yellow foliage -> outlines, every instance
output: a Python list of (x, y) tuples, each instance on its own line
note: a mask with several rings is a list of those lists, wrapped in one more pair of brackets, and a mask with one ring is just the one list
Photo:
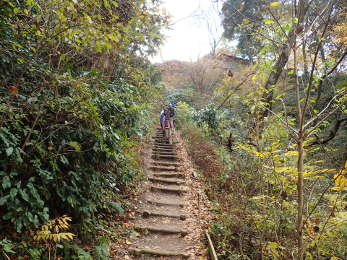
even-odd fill
[(346, 160), (344, 167), (340, 172), (335, 175), (334, 174), (335, 184), (336, 186), (331, 189), (337, 191), (345, 190), (347, 187), (347, 162)]
[(339, 191), (344, 190), (347, 186), (347, 178), (345, 176), (338, 174), (334, 176), (335, 180), (335, 182), (336, 186), (332, 188), (332, 190)]
[(278, 7), (282, 4), (281, 3), (277, 1), (278, 2), (274, 2), (270, 3), (270, 7)]
[(35, 232), (34, 237), (33, 237), (35, 241), (55, 243), (59, 243), (62, 240), (71, 240), (76, 236), (72, 233), (66, 232), (61, 232), (69, 230), (70, 226), (69, 222), (71, 221), (71, 218), (65, 215), (64, 216), (55, 218), (56, 219), (50, 220), (46, 224), (41, 226), (41, 229)]
[(316, 170), (308, 171), (304, 172), (304, 177), (305, 177), (318, 174), (327, 173), (335, 172), (337, 170), (335, 169), (320, 169)]
[(254, 155), (256, 157), (263, 159), (265, 159), (267, 155), (271, 154), (267, 152), (260, 152), (256, 151), (254, 147), (253, 146), (239, 143), (237, 146), (238, 148), (243, 150), (249, 153)]
[(345, 13), (341, 15), (344, 21), (339, 23), (334, 27), (334, 32), (336, 33), (337, 39), (336, 37), (336, 42), (342, 43), (346, 48), (347, 46), (347, 24), (346, 20), (347, 16), (347, 13)]

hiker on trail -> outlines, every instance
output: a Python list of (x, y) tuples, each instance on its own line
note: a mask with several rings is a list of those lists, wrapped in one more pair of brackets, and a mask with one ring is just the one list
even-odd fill
[(166, 107), (164, 110), (164, 128), (172, 128), (173, 124), (171, 124), (171, 110), (170, 112), (169, 107)]
[(169, 128), (173, 129), (174, 127), (174, 120), (173, 120), (176, 113), (175, 110), (175, 105), (170, 104), (169, 106), (165, 107), (161, 110), (160, 117), (160, 123), (162, 130), (165, 130), (165, 128)]
[(176, 113), (175, 110), (175, 105), (171, 104), (170, 105), (168, 108), (169, 116), (169, 120), (170, 126), (173, 130), (174, 128), (174, 120), (173, 120)]
[(161, 113), (160, 114), (160, 124), (163, 131), (164, 129), (165, 115), (164, 110), (166, 109), (162, 109)]

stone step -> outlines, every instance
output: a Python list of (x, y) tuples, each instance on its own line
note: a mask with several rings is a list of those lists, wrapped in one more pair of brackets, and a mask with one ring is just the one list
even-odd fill
[(154, 143), (154, 148), (168, 148), (172, 149), (170, 148), (175, 148), (176, 146), (174, 144), (162, 143)]
[(172, 160), (174, 161), (179, 160), (179, 157), (172, 155), (152, 155), (152, 157), (150, 158), (155, 159), (159, 159)]
[(154, 144), (158, 144), (169, 145), (175, 145), (173, 144), (167, 143), (168, 139), (169, 138), (164, 137), (162, 138), (153, 138), (154, 142)]
[(168, 142), (170, 141), (166, 141), (158, 142), (156, 141), (154, 144), (154, 146), (160, 146), (164, 147), (162, 146), (166, 147), (164, 146), (172, 148), (175, 147), (170, 145), (173, 145)]
[(148, 168), (153, 171), (165, 171), (172, 172), (176, 172), (178, 171), (177, 167), (173, 167), (161, 166), (152, 166)]
[(172, 149), (168, 149), (166, 151), (166, 149), (164, 150), (152, 149), (152, 153), (163, 154), (170, 154), (177, 155), (176, 150)]
[(180, 185), (185, 183), (186, 182), (179, 179), (173, 179), (163, 178), (153, 177), (149, 177), (148, 179), (153, 182), (159, 182), (167, 184), (175, 184)]
[(174, 150), (152, 150), (152, 154), (167, 155), (177, 155), (176, 151)]
[(161, 172), (159, 173), (153, 173), (154, 178), (155, 177), (164, 178), (185, 178), (185, 175), (181, 173), (175, 172)]
[(142, 231), (147, 232), (145, 231), (156, 233), (173, 234), (180, 234), (183, 236), (187, 235), (188, 233), (187, 231), (182, 229), (170, 227), (159, 227), (147, 225), (145, 226), (140, 225), (136, 225), (135, 224), (134, 229), (138, 231)]
[(151, 150), (154, 151), (163, 151), (176, 152), (176, 149), (175, 148), (165, 147), (155, 147)]
[(129, 252), (130, 252), (135, 255), (140, 255), (144, 254), (162, 257), (168, 256), (166, 257), (176, 257), (189, 258), (190, 256), (189, 254), (181, 252), (171, 251), (155, 249), (145, 248), (136, 248), (133, 247), (129, 248)]
[(171, 147), (169, 141), (165, 141), (167, 142), (156, 142), (154, 143), (154, 147), (161, 146), (159, 147), (166, 148), (164, 147), (170, 148), (174, 148), (172, 145)]
[(180, 195), (181, 194), (187, 192), (187, 189), (180, 187), (166, 187), (151, 185), (150, 188), (153, 191), (157, 191), (171, 193), (175, 193)]
[(152, 155), (157, 156), (177, 156), (177, 154), (173, 152), (167, 153), (169, 152), (158, 152), (154, 151), (153, 153), (152, 151)]
[(152, 153), (169, 153), (174, 154), (176, 155), (177, 153), (175, 149), (158, 149), (154, 148), (153, 150), (152, 148)]
[(155, 142), (164, 142), (164, 143), (168, 141), (168, 138), (166, 137), (153, 137), (151, 138), (155, 140)]
[(147, 199), (146, 202), (149, 202), (147, 203), (159, 206), (165, 206), (180, 207), (182, 208), (188, 204), (181, 202), (172, 202), (160, 201), (151, 199)]
[(157, 152), (165, 152), (172, 153), (176, 153), (175, 149), (163, 148), (153, 148), (152, 151)]
[(162, 217), (173, 218), (177, 218), (183, 221), (186, 220), (187, 217), (185, 215), (181, 214), (175, 214), (164, 212), (157, 211), (151, 210), (145, 210), (141, 211), (136, 211), (141, 214), (143, 218), (156, 217)]
[(169, 166), (175, 167), (179, 167), (182, 165), (179, 163), (173, 162), (169, 162), (155, 161), (151, 161), (150, 163), (157, 166), (166, 166), (171, 167)]
[[(152, 158), (152, 162), (157, 163), (163, 162), (164, 163), (175, 163), (181, 165), (180, 162), (172, 160), (167, 160), (160, 158)], [(169, 167), (178, 167), (173, 165), (171, 166)]]

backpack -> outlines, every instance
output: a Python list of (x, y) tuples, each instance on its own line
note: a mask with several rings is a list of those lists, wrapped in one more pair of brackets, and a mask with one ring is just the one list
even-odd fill
[(171, 115), (170, 109), (165, 109), (164, 112), (165, 118), (168, 119), (172, 116)]
[(167, 110), (169, 110), (169, 113), (170, 117), (174, 117), (175, 115), (175, 109), (172, 107), (171, 107)]

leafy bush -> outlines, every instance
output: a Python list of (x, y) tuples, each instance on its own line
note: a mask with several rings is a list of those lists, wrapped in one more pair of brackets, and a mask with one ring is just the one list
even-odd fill
[[(146, 134), (151, 124), (150, 109), (159, 92), (157, 72), (147, 59), (147, 55), (153, 53), (161, 40), (160, 30), (164, 26), (166, 18), (157, 13), (158, 1), (114, 1), (106, 0), (95, 1), (92, 6), (89, 1), (74, 1), (38, 0), (10, 1), (6, 0), (0, 3), (0, 197), (0, 239), (7, 233), (16, 235), (15, 243), (30, 241), (29, 232), (59, 216), (70, 215), (73, 221), (73, 231), (82, 239), (93, 234), (93, 223), (111, 212), (122, 213), (123, 209), (117, 198), (131, 183), (137, 172), (135, 148), (137, 141)], [(16, 244), (15, 248), (19, 255), (31, 249), (32, 255), (40, 255), (40, 250)]]
[[(218, 140), (210, 129), (202, 124), (198, 128), (198, 121), (194, 117), (196, 111), (186, 104), (179, 103), (178, 108), (178, 121), (183, 136), (186, 141), (188, 152), (200, 173), (205, 185), (205, 191), (214, 204), (215, 218), (210, 230), (219, 258), (224, 259), (256, 259), (262, 257), (266, 259), (288, 259), (296, 249), (296, 216), (297, 204), (296, 199), (295, 171), (297, 152), (290, 143), (290, 137), (282, 124), (274, 119), (270, 118), (257, 147), (246, 139), (239, 138), (234, 144), (232, 152), (219, 144)], [(321, 169), (322, 160), (318, 161), (311, 159), (305, 163), (305, 181), (307, 185), (316, 185), (316, 191), (311, 193), (307, 206), (307, 212), (315, 212), (307, 221), (305, 230), (306, 254), (307, 259), (317, 259), (321, 257), (338, 257), (343, 260), (346, 248), (343, 242), (346, 238), (346, 223), (342, 219), (346, 216), (345, 201), (345, 193), (331, 193), (327, 187), (331, 187), (331, 178), (336, 169)], [(344, 180), (337, 178), (333, 190), (341, 191), (344, 186)], [(224, 120), (220, 117), (219, 125)], [(335, 245), (334, 240), (339, 242)], [(345, 170), (341, 170), (341, 175)]]

